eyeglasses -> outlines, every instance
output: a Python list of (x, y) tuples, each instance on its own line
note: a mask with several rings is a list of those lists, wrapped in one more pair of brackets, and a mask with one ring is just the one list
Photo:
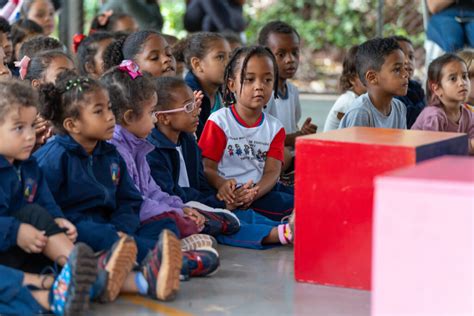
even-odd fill
[(183, 107), (177, 109), (161, 111), (156, 112), (156, 115), (170, 113), (182, 112), (183, 111), (187, 113), (190, 113), (194, 111), (196, 107), (196, 103), (194, 99), (193, 101), (190, 102), (185, 104)]

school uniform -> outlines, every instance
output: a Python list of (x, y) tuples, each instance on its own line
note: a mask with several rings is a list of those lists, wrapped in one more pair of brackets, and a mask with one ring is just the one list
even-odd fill
[[(155, 146), (154, 150), (148, 154), (147, 158), (151, 168), (151, 175), (160, 186), (168, 193), (178, 195), (184, 202), (197, 201), (214, 208), (225, 208), (225, 202), (219, 201), (216, 197), (216, 190), (210, 187), (205, 178), (203, 170), (201, 151), (198, 146), (195, 138), (192, 134), (184, 133), (180, 133), (178, 144), (173, 143), (159, 129), (154, 129), (148, 138), (149, 142)], [(273, 221), (251, 210), (237, 210), (232, 212), (240, 219), (240, 229), (237, 233), (230, 235), (219, 235), (216, 237), (219, 243), (239, 247), (255, 249), (261, 249), (269, 247), (262, 245), (262, 240), (267, 236), (273, 228), (279, 225), (279, 222)], [(184, 167), (188, 178), (188, 186), (183, 186), (180, 183), (180, 176)], [(181, 164), (180, 153), (176, 147), (181, 147), (183, 161), (184, 165)]]
[[(283, 162), (283, 156), (285, 136), (285, 132), (281, 122), (273, 116), (263, 113), (253, 126), (249, 126), (238, 114), (234, 106), (228, 108), (224, 108), (212, 114), (209, 118), (199, 142), (203, 157), (210, 159), (218, 163), (218, 174), (225, 179), (236, 179), (238, 184), (244, 184), (251, 180), (255, 183), (260, 182), (268, 156)], [(292, 213), (294, 205), (294, 199), (293, 188), (276, 183), (272, 190), (251, 204), (250, 208), (273, 220), (279, 221), (284, 217)]]
[(24, 268), (24, 265), (28, 263), (30, 268), (26, 270), (34, 270), (30, 257), (40, 257), (43, 255), (29, 254), (17, 246), (17, 239), (20, 226), (23, 223), (29, 224), (41, 231), (45, 231), (45, 236), (51, 236), (59, 233), (63, 233), (63, 229), (60, 228), (53, 219), (65, 217), (63, 213), (56, 203), (48, 187), (45, 179), (35, 159), (31, 157), (24, 161), (16, 161), (12, 164), (0, 154), (0, 263), (15, 268)]
[[(68, 219), (76, 225), (78, 232), (78, 241), (86, 243), (95, 251), (110, 249), (113, 244), (119, 239), (117, 232), (122, 232), (134, 237), (138, 248), (138, 257), (139, 263), (154, 246), (162, 229), (167, 228), (168, 222), (152, 222), (145, 225), (140, 225), (139, 214), (142, 198), (128, 174), (126, 164), (114, 146), (100, 140), (90, 156), (70, 135), (57, 135), (33, 154), (37, 157), (40, 166), (44, 173), (52, 194)], [(170, 229), (175, 226), (172, 220)]]

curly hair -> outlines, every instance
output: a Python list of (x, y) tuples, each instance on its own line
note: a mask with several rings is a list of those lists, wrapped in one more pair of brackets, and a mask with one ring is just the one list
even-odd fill
[(3, 98), (0, 98), (0, 123), (3, 123), (4, 118), (7, 113), (13, 110), (19, 109), (21, 107), (36, 107), (38, 102), (38, 95), (36, 91), (28, 84), (24, 82), (17, 79), (9, 78), (0, 80), (0, 94)]

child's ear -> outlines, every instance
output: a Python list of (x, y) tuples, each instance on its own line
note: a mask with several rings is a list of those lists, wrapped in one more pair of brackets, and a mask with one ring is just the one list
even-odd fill
[(196, 57), (192, 57), (190, 61), (192, 70), (195, 72), (202, 72), (203, 70), (202, 68), (200, 59)]
[(95, 71), (96, 70), (94, 66), (93, 66), (91, 62), (86, 62), (84, 66), (85, 66), (85, 69), (88, 74), (93, 75), (97, 75)]
[(365, 78), (367, 83), (372, 85), (376, 85), (378, 83), (378, 79), (377, 72), (373, 70), (368, 70), (365, 75)]
[(440, 97), (442, 97), (442, 92), (441, 85), (437, 83), (433, 82), (430, 82), (429, 85), (430, 90), (437, 96)]
[(70, 134), (77, 134), (81, 131), (78, 128), (76, 120), (70, 117), (67, 117), (63, 122), (63, 126), (66, 131)]
[(129, 109), (123, 115), (123, 122), (127, 125), (131, 125), (129, 124), (133, 123), (135, 116), (133, 112), (133, 110)]
[(236, 85), (235, 79), (231, 78), (229, 78), (227, 82), (227, 86), (231, 92), (235, 94), (235, 83)]
[(33, 79), (31, 83), (32, 87), (36, 89), (39, 87), (41, 83), (39, 79)]

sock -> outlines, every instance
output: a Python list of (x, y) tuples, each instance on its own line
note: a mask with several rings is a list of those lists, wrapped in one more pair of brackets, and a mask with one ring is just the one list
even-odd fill
[(278, 228), (278, 234), (281, 244), (287, 244), (291, 243), (293, 238), (292, 237), (291, 228), (290, 230), (289, 224), (280, 224), (282, 225), (278, 225), (277, 230)]
[(135, 278), (135, 283), (138, 289), (139, 293), (139, 294), (146, 295), (148, 292), (148, 284), (142, 272), (137, 272)]

